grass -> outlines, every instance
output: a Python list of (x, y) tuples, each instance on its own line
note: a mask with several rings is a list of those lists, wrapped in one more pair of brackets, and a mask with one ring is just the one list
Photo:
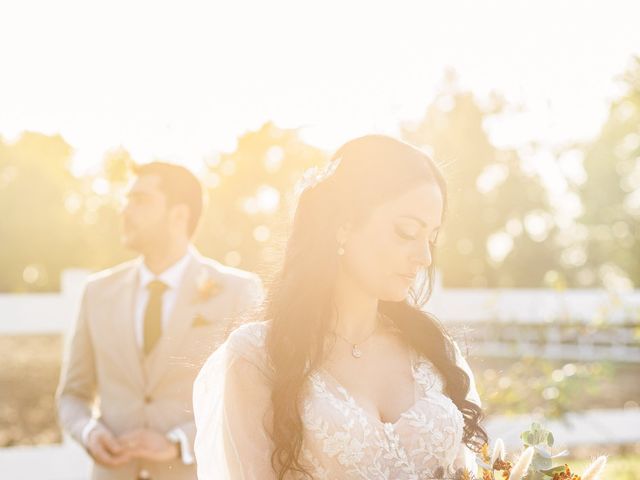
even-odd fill
[[(604, 472), (601, 476), (601, 480), (640, 480), (640, 455), (617, 455), (609, 457)], [(567, 463), (572, 466), (577, 474), (581, 474), (591, 462), (590, 460), (568, 460)]]
[(59, 375), (62, 350), (62, 337), (58, 335), (46, 335), (28, 336), (0, 336), (0, 413), (0, 448), (19, 445), (30, 445), (60, 443), (61, 433), (56, 421), (55, 404), (54, 397)]

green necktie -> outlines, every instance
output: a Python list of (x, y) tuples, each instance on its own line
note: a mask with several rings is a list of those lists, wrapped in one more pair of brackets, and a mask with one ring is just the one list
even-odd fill
[(162, 332), (162, 297), (167, 288), (166, 284), (158, 280), (153, 280), (146, 286), (149, 291), (149, 297), (144, 316), (144, 352), (147, 356), (153, 349), (160, 337)]

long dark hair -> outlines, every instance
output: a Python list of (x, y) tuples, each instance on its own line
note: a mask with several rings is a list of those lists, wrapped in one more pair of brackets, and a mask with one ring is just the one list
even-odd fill
[[(336, 231), (343, 223), (363, 221), (376, 206), (424, 182), (435, 182), (442, 193), (446, 212), (446, 184), (438, 167), (423, 151), (403, 142), (383, 135), (369, 135), (349, 141), (337, 151), (325, 170), (307, 178), (299, 198), (285, 252), (282, 268), (269, 288), (265, 304), (265, 319), (272, 322), (266, 340), (267, 354), (274, 370), (271, 396), (273, 417), (271, 432), (274, 448), (271, 460), (280, 480), (290, 471), (309, 475), (299, 460), (303, 438), (303, 427), (300, 409), (305, 379), (322, 364), (325, 339), (330, 332), (329, 326), (333, 305), (334, 288), (338, 267)], [(487, 440), (487, 434), (481, 426), (482, 412), (480, 407), (466, 400), (470, 384), (469, 376), (456, 363), (452, 339), (437, 319), (421, 309), (431, 294), (435, 270), (433, 260), (428, 270), (423, 272), (421, 286), (412, 288), (410, 298), (401, 302), (379, 302), (379, 311), (391, 319), (407, 343), (430, 360), (445, 380), (445, 392), (463, 414), (465, 424), (463, 440), (476, 453)]]

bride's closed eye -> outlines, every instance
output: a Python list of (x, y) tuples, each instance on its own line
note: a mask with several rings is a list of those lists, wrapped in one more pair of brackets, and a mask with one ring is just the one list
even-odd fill
[[(411, 232), (400, 227), (396, 225), (395, 231), (397, 235), (401, 238), (405, 240), (419, 240), (419, 234), (415, 232)], [(439, 231), (435, 230), (432, 234), (432, 237), (428, 239), (428, 245), (435, 246), (437, 241)]]
[(417, 238), (417, 234), (412, 232), (409, 232), (397, 226), (396, 225), (395, 231), (398, 236), (403, 239), (408, 240), (416, 240)]

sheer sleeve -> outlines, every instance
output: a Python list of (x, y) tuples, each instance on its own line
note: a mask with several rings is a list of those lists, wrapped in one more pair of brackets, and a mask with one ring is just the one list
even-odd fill
[(199, 373), (194, 385), (193, 400), (196, 426), (195, 451), (199, 480), (267, 480), (275, 478), (270, 461), (272, 448), (267, 429), (270, 404), (269, 372), (264, 342), (267, 323), (251, 323), (239, 327), (209, 358)]
[[(466, 398), (467, 400), (472, 402), (481, 407), (481, 402), (479, 394), (476, 387), (475, 378), (471, 369), (467, 361), (464, 357), (458, 345), (454, 341), (454, 346), (456, 357), (456, 364), (465, 371), (469, 377), (470, 382), (469, 391)], [(453, 464), (455, 470), (461, 468), (465, 468), (475, 475), (477, 471), (476, 455), (466, 444), (461, 443), (456, 457)]]

